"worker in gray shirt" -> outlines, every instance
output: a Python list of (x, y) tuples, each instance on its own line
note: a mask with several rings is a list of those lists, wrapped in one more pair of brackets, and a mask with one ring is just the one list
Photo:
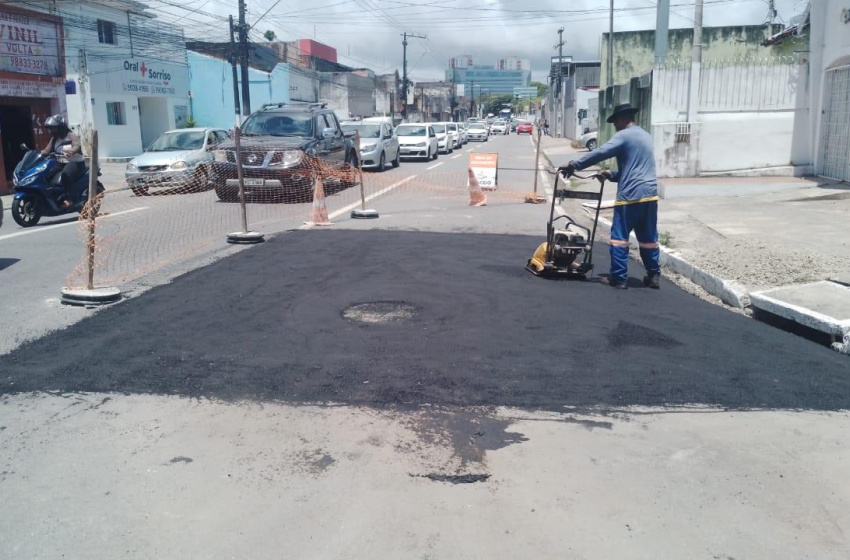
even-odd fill
[(617, 159), (617, 172), (606, 171), (600, 174), (611, 180), (618, 183), (610, 241), (611, 268), (609, 277), (602, 281), (615, 288), (627, 290), (629, 241), (630, 233), (634, 231), (639, 243), (641, 257), (647, 273), (643, 281), (644, 285), (657, 290), (660, 286), (659, 250), (657, 223), (658, 190), (652, 137), (634, 122), (638, 110), (627, 103), (617, 106), (606, 121), (615, 126), (616, 134), (602, 146), (559, 170), (565, 177), (612, 157)]

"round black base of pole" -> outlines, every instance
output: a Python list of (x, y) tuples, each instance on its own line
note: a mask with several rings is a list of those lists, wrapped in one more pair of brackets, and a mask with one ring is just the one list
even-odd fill
[(108, 287), (97, 287), (92, 289), (78, 288), (63, 288), (61, 291), (62, 297), (61, 301), (63, 304), (79, 306), (96, 306), (108, 304), (116, 302), (121, 299), (121, 292), (118, 288)]
[(235, 244), (256, 244), (264, 241), (264, 234), (258, 232), (251, 231), (247, 232), (239, 232), (229, 233), (227, 236), (228, 243)]
[(351, 211), (351, 218), (356, 219), (375, 219), (379, 217), (379, 211), (372, 209), (366, 209), (364, 210), (360, 209), (356, 209)]

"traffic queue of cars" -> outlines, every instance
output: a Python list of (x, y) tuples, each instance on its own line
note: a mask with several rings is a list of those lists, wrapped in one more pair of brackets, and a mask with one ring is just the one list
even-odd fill
[[(441, 154), (449, 154), (471, 141), (488, 141), (492, 134), (510, 134), (513, 123), (518, 133), (530, 132), (528, 124), (495, 118), (492, 123), (471, 117), (467, 122), (405, 123), (395, 126), (391, 117), (375, 117), (341, 123), (334, 112), (321, 103), (303, 104), (268, 104), (248, 117), (241, 127), (241, 161), (246, 192), (268, 201), (298, 199), (310, 199), (317, 172), (311, 168), (309, 156), (321, 158), (325, 165), (342, 170), (359, 167), (381, 172), (389, 166), (397, 168), (403, 159), (435, 160)], [(214, 189), (220, 200), (230, 202), (238, 200), (238, 182), (236, 144), (229, 131), (217, 128), (193, 128), (165, 132), (152, 143), (145, 152), (127, 163), (125, 178), (132, 192), (139, 197), (149, 194), (151, 189), (166, 189), (187, 192)], [(340, 180), (342, 188), (353, 186)], [(354, 177), (342, 172), (339, 177)]]

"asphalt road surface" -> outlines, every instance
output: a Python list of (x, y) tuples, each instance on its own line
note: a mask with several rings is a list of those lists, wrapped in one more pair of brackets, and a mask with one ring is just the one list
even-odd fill
[[(707, 303), (664, 281), (660, 291), (641, 288), (642, 268), (631, 262), (632, 289), (616, 292), (598, 282), (609, 264), (604, 244), (596, 247), (597, 272), (587, 282), (538, 280), (522, 268), (542, 238), (547, 208), (518, 202), (533, 180), (533, 151), (528, 139), (508, 135), (476, 148), (499, 151), (501, 187), (482, 209), (466, 205), (464, 185), (439, 185), (463, 177), (466, 155), (388, 172), (383, 194), (368, 202), (382, 213), (378, 221), (349, 221), (347, 208), (357, 197), (329, 199), (333, 228), (287, 232), (246, 250), (193, 249), (187, 258), (129, 281), (155, 286), (98, 312), (71, 310), (60, 318), (42, 314), (32, 333), (69, 325), (0, 355), (0, 479), (6, 513), (0, 517), (0, 555), (4, 558), (245, 558), (391, 558), (548, 558), (845, 559), (850, 551), (848, 501), (850, 377), (845, 356)], [(300, 227), (293, 214), (290, 224), (269, 219), (268, 227), (291, 231)], [(1, 273), (31, 265), (28, 251), (18, 247), (20, 261)], [(55, 229), (10, 240), (49, 239)], [(126, 214), (128, 227), (147, 210)]]

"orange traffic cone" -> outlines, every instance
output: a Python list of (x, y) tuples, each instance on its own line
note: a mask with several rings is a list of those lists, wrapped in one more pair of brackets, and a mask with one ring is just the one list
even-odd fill
[(321, 176), (317, 175), (315, 180), (314, 187), (311, 221), (306, 223), (312, 226), (328, 226), (333, 225), (329, 218), (325, 200), (325, 196), (324, 192), (323, 183)]
[(478, 207), (486, 205), (487, 200), (485, 195), (481, 188), (473, 170), (470, 166), (468, 169), (468, 176), (470, 200), (469, 205)]

